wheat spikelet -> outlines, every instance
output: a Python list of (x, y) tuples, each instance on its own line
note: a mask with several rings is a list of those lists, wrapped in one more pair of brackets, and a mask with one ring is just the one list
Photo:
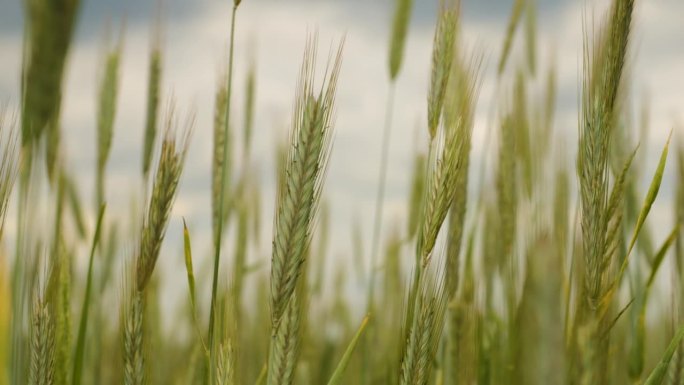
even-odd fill
[(507, 27), (506, 32), (506, 36), (498, 66), (498, 72), (500, 76), (503, 73), (513, 42), (517, 26), (518, 25), (524, 9), (525, 7), (525, 0), (515, 0), (509, 21)]
[(500, 236), (499, 248), (500, 258), (505, 262), (510, 258), (512, 253), (515, 239), (516, 225), (516, 216), (518, 201), (516, 185), (516, 166), (515, 151), (516, 147), (515, 126), (516, 122), (509, 116), (501, 125), (501, 135), (498, 155), (499, 159), (496, 184), (497, 190), (497, 208), (500, 214)]
[(245, 99), (246, 97), (245, 108), (243, 142), (243, 146), (246, 158), (249, 154), (253, 134), (255, 101), (256, 95), (256, 65), (252, 63), (249, 68), (246, 82)]
[(445, 107), (451, 111), (445, 112), (443, 140), (439, 157), (432, 161), (428, 175), (428, 182), (423, 209), (423, 218), (417, 246), (417, 257), (424, 267), (429, 261), (431, 252), (435, 244), (437, 236), (456, 194), (459, 180), (460, 170), (465, 164), (464, 158), (468, 156), (472, 129), (475, 101), (477, 97), (477, 83), (473, 80), (477, 77), (473, 74), (468, 77), (464, 77), (461, 83), (463, 88), (459, 92), (459, 98), (453, 98), (451, 105)]
[(113, 134), (114, 120), (116, 112), (116, 103), (118, 91), (119, 65), (122, 46), (120, 42), (117, 47), (107, 54), (104, 73), (100, 85), (97, 118), (97, 152), (96, 185), (96, 200), (98, 208), (104, 203), (105, 199), (104, 193), (105, 189), (105, 169), (110, 152)]
[(411, 0), (397, 0), (392, 27), (389, 57), (389, 70), (390, 80), (394, 81), (398, 75), (402, 64), (406, 37), (411, 16), (413, 1)]
[(161, 144), (161, 152), (153, 186), (142, 230), (139, 255), (136, 261), (136, 287), (138, 291), (143, 291), (153, 271), (165, 233), (170, 213), (172, 208), (181, 174), (183, 169), (185, 157), (187, 151), (192, 124), (190, 120), (185, 130), (185, 134), (178, 143), (173, 133), (176, 124), (172, 111), (167, 120), (167, 132)]
[(232, 345), (230, 340), (225, 340), (219, 347), (217, 371), (217, 378), (216, 385), (233, 385), (235, 384), (234, 353)]
[(145, 385), (145, 362), (143, 346), (143, 294), (138, 292), (134, 292), (126, 307), (123, 318), (124, 326), (123, 351), (124, 349), (124, 385)]
[(162, 70), (162, 55), (161, 48), (159, 44), (159, 37), (157, 37), (153, 46), (150, 52), (149, 73), (148, 79), (146, 121), (144, 134), (143, 155), (143, 175), (146, 179), (152, 162), (153, 149), (156, 137), (161, 84)]
[(0, 240), (3, 240), (3, 234), (5, 218), (7, 211), (10, 197), (17, 175), (18, 169), (16, 127), (13, 121), (6, 123), (5, 118), (6, 111), (4, 107), (0, 105), (0, 150), (2, 155), (0, 155)]
[(51, 316), (48, 305), (43, 299), (36, 297), (33, 305), (31, 321), (31, 359), (29, 375), (29, 385), (49, 385), (53, 384), (54, 378), (55, 351), (54, 330), (54, 322)]
[(447, 299), (444, 284), (443, 272), (434, 272), (428, 269), (421, 277), (415, 302), (414, 317), (406, 319), (407, 337), (401, 364), (400, 385), (426, 385), (432, 376), (433, 359), (438, 347), (441, 336)]
[(461, 147), (458, 153), (458, 168), (455, 174), (455, 190), (453, 194), (453, 200), (451, 204), (448, 230), (446, 264), (446, 287), (449, 295), (452, 299), (458, 286), (459, 268), (459, 258), (465, 218), (468, 188), (468, 170), (470, 163), (470, 153), (472, 137), (474, 106), (474, 99), (478, 93), (478, 81), (480, 60), (478, 56), (473, 56), (471, 63), (465, 63), (462, 57), (457, 58), (452, 70), (450, 92), (446, 97), (448, 105), (459, 107), (446, 109), (443, 114), (446, 127), (454, 125), (460, 118), (471, 122), (459, 126), (460, 133)]
[(599, 268), (606, 265), (603, 261), (606, 249), (605, 234), (609, 218), (605, 215), (608, 202), (608, 154), (614, 122), (614, 109), (626, 54), (633, 6), (633, 0), (617, 0), (613, 4), (607, 29), (599, 38), (598, 50), (593, 58), (593, 66), (589, 67), (590, 60), (589, 52), (585, 53), (585, 74), (580, 131), (580, 144), (578, 158), (578, 168), (582, 216), (581, 226), (583, 235), (583, 252), (587, 267), (585, 282), (589, 308), (595, 308), (603, 287), (603, 271)]
[(307, 42), (295, 104), (290, 148), (288, 152), (283, 183), (279, 188), (276, 212), (271, 271), (271, 351), (269, 355), (268, 385), (291, 383), (296, 361), (297, 332), (299, 321), (299, 305), (294, 301), (294, 295), (303, 266), (311, 236), (311, 226), (319, 203), (325, 168), (330, 151), (335, 94), (341, 63), (342, 43), (336, 53), (329, 76), (317, 96), (313, 90), (316, 39)]
[(610, 247), (606, 238), (611, 219), (607, 210), (609, 203), (609, 175), (608, 160), (612, 134), (615, 123), (615, 108), (624, 65), (626, 61), (627, 47), (634, 4), (633, 0), (615, 0), (612, 5), (606, 28), (596, 41), (594, 56), (589, 52), (588, 42), (585, 42), (584, 71), (577, 172), (579, 177), (581, 215), (582, 251), (584, 262), (584, 279), (576, 328), (583, 333), (584, 342), (589, 346), (580, 345), (575, 376), (580, 382), (591, 383), (605, 382), (607, 376), (605, 355), (608, 348), (607, 340), (600, 336), (602, 311), (598, 304), (607, 292), (610, 276), (607, 270), (611, 263), (604, 258)]
[(301, 309), (295, 293), (287, 304), (286, 312), (283, 316), (282, 322), (279, 323), (271, 339), (267, 385), (289, 385), (293, 383), (295, 369), (299, 352), (300, 342), (299, 331), (300, 327)]
[(421, 211), (421, 207), (423, 202), (425, 190), (426, 166), (426, 157), (422, 154), (416, 154), (414, 158), (412, 176), (411, 190), (410, 193), (408, 215), (408, 229), (407, 234), (409, 238), (413, 238), (417, 233)]
[(46, 129), (55, 129), (59, 126), (49, 123), (58, 115), (61, 102), (61, 88), (66, 56), (68, 51), (77, 16), (80, 0), (59, 0), (55, 1), (39, 0), (26, 0), (28, 43), (26, 47), (22, 89), (23, 98), (22, 113), (22, 146), (26, 147), (37, 142)]
[(435, 138), (439, 124), (450, 75), (455, 52), (455, 46), (459, 15), (459, 11), (458, 6), (448, 7), (443, 4), (439, 14), (433, 42), (431, 78), (429, 86), (428, 99), (428, 128), (431, 140)]
[[(230, 131), (225, 130), (227, 115), (226, 105), (227, 95), (227, 88), (224, 86), (225, 82), (221, 81), (217, 89), (215, 97), (215, 105), (213, 133), (212, 188), (212, 219), (213, 239), (216, 239), (218, 235), (219, 221), (224, 221), (226, 216), (226, 208), (222, 214), (220, 206), (221, 194), (225, 194), (229, 190), (228, 185), (231, 179), (232, 163), (231, 150), (231, 138)], [(222, 186), (222, 173), (225, 166), (226, 177), (224, 181), (225, 185)], [(224, 152), (224, 148), (229, 149), (228, 153)], [(228, 143), (224, 143), (227, 139)]]
[(273, 331), (274, 331), (295, 288), (309, 243), (312, 220), (318, 205), (325, 167), (330, 151), (330, 139), (332, 132), (332, 122), (335, 93), (341, 62), (341, 44), (337, 54), (329, 78), (317, 97), (314, 93), (313, 81), (315, 58), (314, 41), (310, 41), (306, 50), (295, 105), (290, 149), (288, 153), (284, 184), (279, 187), (273, 245), (271, 279), (271, 306)]
[(192, 127), (192, 119), (188, 120), (180, 139), (175, 138), (176, 122), (172, 107), (168, 114), (166, 125), (166, 133), (162, 141), (160, 154), (151, 194), (143, 222), (139, 248), (135, 260), (135, 268), (133, 272), (133, 287), (125, 289), (130, 291), (130, 302), (125, 304), (124, 313), (124, 381), (126, 385), (143, 385), (145, 380), (145, 364), (143, 340), (144, 334), (144, 303), (149, 281), (157, 261), (183, 168)]

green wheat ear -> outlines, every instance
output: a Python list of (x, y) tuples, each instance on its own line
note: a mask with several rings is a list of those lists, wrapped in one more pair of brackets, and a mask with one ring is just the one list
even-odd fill
[(97, 122), (97, 157), (96, 180), (96, 205), (101, 206), (105, 201), (105, 171), (111, 148), (116, 111), (119, 82), (119, 66), (122, 48), (122, 44), (120, 41), (115, 48), (108, 52), (105, 58), (105, 66), (104, 73), (100, 82), (100, 87), (98, 99)]
[(506, 31), (506, 35), (498, 65), (498, 74), (500, 75), (504, 72), (507, 61), (511, 51), (516, 30), (522, 16), (526, 0), (515, 0)]
[(426, 159), (425, 155), (418, 153), (414, 157), (411, 188), (409, 200), (407, 236), (412, 239), (417, 235), (418, 228), (425, 191), (426, 167)]
[(80, 5), (80, 0), (25, 0), (27, 15), (27, 40), (23, 65), (22, 88), (23, 101), (22, 110), (22, 147), (34, 146), (41, 138), (45, 131), (57, 129), (58, 125), (50, 123), (59, 115), (62, 93), (62, 84), (66, 58), (70, 45)]
[(432, 375), (432, 371), (434, 364), (433, 358), (437, 351), (441, 337), (444, 321), (447, 299), (443, 270), (428, 269), (423, 272), (416, 293), (410, 296), (415, 298), (414, 304), (409, 302), (408, 306), (414, 306), (412, 318), (407, 316), (404, 327), (408, 334), (403, 345), (403, 354), (401, 364), (400, 385), (428, 384)]
[[(227, 115), (226, 105), (227, 101), (227, 90), (223, 77), (218, 84), (215, 96), (215, 103), (213, 133), (213, 150), (212, 173), (212, 195), (211, 199), (212, 215), (212, 223), (213, 239), (218, 238), (219, 224), (220, 220), (226, 222), (228, 209), (224, 206), (221, 213), (221, 205), (222, 193), (224, 200), (228, 199), (232, 169), (232, 141), (230, 130), (225, 130)], [(222, 175), (224, 166), (226, 175), (224, 180)], [(222, 186), (222, 179), (224, 183)]]
[(423, 206), (422, 221), (417, 244), (417, 256), (424, 268), (427, 264), (436, 242), (439, 232), (458, 191), (458, 185), (463, 183), (463, 168), (467, 165), (465, 159), (469, 154), (474, 115), (474, 108), (478, 93), (478, 88), (476, 66), (472, 71), (466, 69), (460, 78), (457, 96), (449, 98), (450, 104), (445, 106), (442, 136), (438, 143), (442, 142), (441, 149), (433, 148), (434, 152), (429, 167), (427, 183)]
[(4, 106), (0, 105), (0, 205), (0, 242), (3, 239), (5, 218), (8, 209), (9, 201), (18, 172), (17, 132), (15, 121), (6, 121), (6, 111)]
[(176, 132), (178, 125), (171, 103), (166, 122), (166, 132), (161, 144), (161, 149), (152, 187), (142, 226), (139, 247), (135, 256), (130, 286), (124, 288), (126, 301), (123, 311), (124, 384), (129, 385), (142, 385), (146, 381), (144, 345), (143, 341), (145, 330), (144, 326), (145, 300), (150, 279), (158, 259), (184, 165), (193, 123), (193, 117), (189, 117), (178, 138)]
[(397, 78), (401, 68), (404, 54), (404, 50), (406, 38), (411, 17), (413, 2), (412, 0), (396, 0), (396, 7), (392, 27), (389, 57), (389, 68), (390, 80), (393, 81)]
[(626, 60), (634, 4), (634, 0), (615, 0), (612, 4), (605, 28), (594, 43), (592, 52), (589, 42), (585, 40), (583, 88), (579, 130), (579, 145), (577, 159), (577, 171), (579, 179), (582, 241), (583, 283), (574, 327), (577, 353), (572, 371), (576, 377), (594, 383), (604, 382), (607, 375), (607, 365), (608, 345), (602, 337), (606, 298), (611, 297), (614, 290), (614, 274), (610, 270), (614, 259), (606, 259), (606, 252), (610, 247), (606, 238), (612, 218), (609, 217), (609, 181), (610, 171), (608, 167), (611, 139), (614, 133), (616, 122), (616, 107), (619, 97), (619, 90)]
[(146, 122), (145, 127), (143, 149), (143, 164), (142, 169), (143, 173), (143, 177), (147, 178), (152, 162), (152, 156), (157, 133), (159, 102), (161, 91), (162, 65), (162, 53), (159, 32), (160, 27), (157, 27), (155, 33), (156, 35), (150, 52), (147, 97)]
[(428, 129), (431, 140), (435, 139), (441, 116), (450, 76), (452, 72), (452, 64), (454, 60), (459, 14), (459, 8), (442, 6), (438, 19), (434, 37), (432, 57), (431, 77), (428, 95)]
[(168, 116), (166, 134), (161, 144), (161, 152), (143, 225), (139, 253), (136, 262), (136, 287), (138, 291), (143, 292), (156, 263), (164, 236), (180, 179), (183, 169), (193, 123), (191, 118), (186, 124), (184, 131), (178, 139), (174, 136), (177, 124), (172, 109)]
[(316, 96), (313, 89), (315, 57), (315, 40), (311, 40), (307, 46), (300, 76), (300, 84), (297, 92), (290, 148), (288, 152), (285, 173), (284, 184), (279, 187), (273, 246), (271, 282), (271, 293), (272, 317), (274, 325), (278, 323), (294, 290), (309, 241), (313, 216), (318, 206), (326, 164), (330, 151), (335, 94), (341, 63), (341, 45), (334, 62), (330, 76)]
[(143, 345), (143, 297), (138, 293), (132, 293), (130, 298), (124, 306), (124, 314), (122, 318), (123, 328), (124, 382), (125, 385), (143, 385), (145, 382), (145, 361)]
[(33, 304), (31, 320), (31, 357), (29, 375), (29, 385), (50, 385), (54, 382), (55, 366), (55, 341), (54, 337), (55, 331), (54, 319), (49, 309), (48, 303), (37, 295)]
[(268, 385), (288, 384), (293, 380), (292, 373), (296, 360), (297, 333), (299, 322), (299, 311), (293, 300), (311, 238), (311, 229), (320, 198), (327, 162), (330, 152), (336, 88), (341, 65), (341, 56), (343, 44), (339, 46), (329, 74), (318, 92), (314, 90), (314, 73), (316, 54), (316, 38), (309, 40), (306, 47), (296, 96), (290, 141), (282, 182), (278, 189), (271, 267), (271, 345), (269, 357)]

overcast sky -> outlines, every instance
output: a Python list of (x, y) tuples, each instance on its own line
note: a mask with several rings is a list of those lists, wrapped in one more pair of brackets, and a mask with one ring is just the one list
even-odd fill
[[(324, 58), (329, 47), (346, 35), (343, 66), (339, 86), (335, 141), (323, 200), (332, 203), (332, 256), (349, 254), (352, 224), (357, 216), (370, 237), (385, 101), (388, 87), (387, 62), (389, 26), (393, 5), (391, 0), (243, 0), (238, 13), (234, 105), (234, 127), (242, 127), (243, 85), (250, 58), (257, 62), (257, 92), (253, 155), (262, 187), (264, 233), (260, 256), (269, 254), (274, 194), (273, 148), (289, 124), (296, 81), (307, 32), (319, 32), (319, 52)], [(68, 164), (80, 181), (85, 197), (91, 202), (94, 181), (95, 99), (106, 25), (116, 28), (126, 19), (119, 100), (110, 165), (108, 198), (111, 214), (124, 217), (138, 188), (145, 106), (148, 56), (156, 0), (82, 0), (83, 7), (66, 71), (62, 116)], [(213, 98), (217, 78), (226, 59), (231, 0), (166, 0), (164, 4), (164, 93), (174, 95), (181, 111), (196, 110), (197, 121), (188, 160), (167, 243), (178, 245), (180, 238), (180, 217), (185, 215), (194, 232), (193, 242), (200, 255), (209, 250), (209, 183)], [(680, 0), (637, 0), (631, 56), (633, 85), (632, 90), (638, 103), (648, 94), (651, 111), (651, 138), (644, 152), (649, 154), (645, 171), (652, 172), (656, 156), (673, 124), (682, 119), (684, 92), (684, 3)], [(425, 146), (426, 98), (431, 45), (438, 0), (416, 0), (404, 62), (398, 83), (389, 168), (385, 223), (386, 230), (403, 221), (413, 152)], [(600, 20), (607, 1), (538, 0), (540, 74), (546, 73), (552, 61), (557, 65), (559, 97), (556, 125), (573, 147), (577, 140), (577, 93), (583, 18)], [(481, 161), (485, 132), (491, 124), (491, 104), (502, 97), (496, 94), (495, 68), (513, 0), (463, 0), (463, 37), (466, 44), (479, 50), (484, 56), (483, 78), (474, 131), (474, 163)], [(20, 0), (0, 1), (0, 100), (17, 107), (21, 54), (23, 13)], [(656, 223), (670, 223), (670, 171), (653, 214)], [(164, 268), (182, 274), (182, 264), (175, 251)], [(512, 68), (520, 62), (518, 53), (513, 52)], [(512, 49), (522, 51), (521, 40)]]

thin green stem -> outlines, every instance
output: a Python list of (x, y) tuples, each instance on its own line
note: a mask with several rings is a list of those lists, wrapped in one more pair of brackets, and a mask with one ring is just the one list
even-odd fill
[(74, 355), (72, 385), (77, 385), (81, 384), (85, 347), (85, 341), (86, 337), (91, 299), (92, 278), (93, 272), (93, 264), (94, 258), (100, 237), (106, 205), (103, 204), (100, 208), (95, 232), (89, 258), (85, 294), (82, 306), (76, 348)]
[(382, 140), (382, 145), (379, 174), (379, 184), (377, 192), (374, 219), (374, 223), (371, 241), (371, 253), (370, 278), (368, 291), (368, 312), (370, 312), (374, 297), (374, 291), (376, 266), (377, 256), (379, 252), (380, 236), (382, 225), (382, 221), (384, 202), (389, 147), (389, 143), (391, 138), (391, 130), (394, 102), (395, 88), (396, 82), (392, 80), (388, 93), (386, 109), (385, 122)]
[(224, 137), (223, 160), (221, 166), (221, 193), (219, 199), (219, 210), (220, 216), (217, 225), (215, 244), (214, 266), (213, 270), (212, 291), (208, 335), (209, 333), (210, 355), (210, 359), (213, 359), (214, 349), (214, 332), (215, 314), (218, 279), (218, 273), (220, 262), (221, 243), (223, 230), (223, 218), (225, 199), (225, 188), (227, 171), (226, 168), (226, 158), (228, 154), (229, 119), (231, 96), (234, 49), (234, 39), (237, 4), (232, 8), (229, 53), (229, 57), (227, 83), (226, 106), (226, 116), (224, 130)]
[[(396, 82), (391, 79), (388, 93), (384, 128), (383, 130), (382, 145), (379, 174), (379, 184), (376, 199), (373, 230), (371, 244), (369, 277), (366, 314), (370, 314), (372, 311), (374, 300), (375, 279), (377, 266), (377, 255), (379, 251), (380, 235), (382, 223), (383, 210), (389, 147), (394, 103), (395, 87)], [(367, 345), (374, 336), (372, 332), (370, 337), (363, 340), (364, 347), (363, 352), (364, 358), (362, 361), (362, 371), (365, 384), (370, 381), (369, 361)]]

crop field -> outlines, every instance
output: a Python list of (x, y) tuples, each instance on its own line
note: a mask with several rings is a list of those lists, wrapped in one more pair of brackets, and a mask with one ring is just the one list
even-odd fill
[[(344, 72), (352, 37), (342, 34), (328, 41), (324, 25), (312, 26), (300, 37), (299, 70), (292, 73), (284, 135), (272, 139), (262, 125), (270, 111), (256, 97), (264, 85), (252, 51), (236, 48), (236, 39), (248, 33), (241, 13), (263, 0), (228, 0), (219, 70), (212, 90), (211, 116), (201, 116), (174, 93), (167, 52), (174, 45), (160, 1), (145, 57), (145, 79), (138, 85), (144, 105), (135, 137), (123, 137), (141, 155), (123, 179), (110, 173), (125, 70), (126, 25), (107, 29), (89, 102), (79, 109), (92, 108), (92, 142), (84, 148), (71, 148), (63, 114), (76, 31), (87, 0), (22, 0), (24, 21), (15, 100), (0, 100), (0, 385), (164, 384), (269, 385), (450, 385), (605, 384), (684, 385), (684, 177), (684, 139), (675, 117), (655, 136), (647, 101), (641, 108), (632, 73), (644, 0), (606, 0), (601, 8), (588, 1), (575, 27), (582, 37), (576, 55), (576, 116), (569, 128), (557, 117), (558, 96), (571, 94), (558, 79), (557, 62), (540, 44), (540, 7), (535, 0), (510, 0), (503, 34), (495, 47), (485, 47), (463, 27), (468, 23), (461, 0), (388, 0), (385, 50), (371, 53), (384, 61), (386, 96), (369, 111), (377, 117), (372, 133), (380, 145), (372, 149), (371, 210), (349, 226), (336, 217), (334, 189), (347, 188), (329, 173), (334, 152), (344, 150), (352, 160), (357, 143), (338, 142), (338, 121), (345, 119), (345, 104), (363, 105), (366, 84), (354, 84)], [(392, 153), (400, 112), (416, 108), (401, 95), (408, 92), (402, 76), (415, 61), (429, 62), (415, 133), (409, 157), (398, 163)], [(407, 50), (415, 10), (428, 1), (436, 3), (426, 58)], [(176, 211), (184, 185), (199, 191), (206, 216)], [(199, 140), (206, 151), (210, 184), (199, 184), (191, 143)], [(399, 208), (392, 173), (404, 175), (408, 183)], [(93, 175), (84, 176), (81, 160), (87, 151)], [(274, 158), (274, 171), (259, 167), (265, 156)], [(353, 101), (341, 88), (358, 90)], [(250, 63), (243, 72), (235, 70), (236, 63)], [(132, 195), (123, 185), (135, 185)], [(369, 147), (359, 142), (358, 153)]]

